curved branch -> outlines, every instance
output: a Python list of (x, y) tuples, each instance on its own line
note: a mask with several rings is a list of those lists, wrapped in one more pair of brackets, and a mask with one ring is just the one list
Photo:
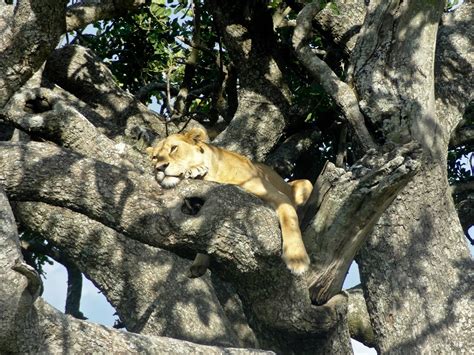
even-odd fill
[(340, 109), (355, 133), (357, 144), (361, 147), (363, 152), (377, 147), (365, 125), (363, 116), (359, 109), (358, 100), (354, 92), (347, 84), (340, 80), (327, 64), (316, 56), (311, 49), (305, 42), (311, 33), (312, 29), (312, 21), (314, 17), (321, 9), (319, 1), (314, 1), (304, 7), (298, 15), (296, 27), (294, 31), (292, 41), (297, 56), (300, 61), (314, 78), (320, 83), (328, 95), (330, 95)]
[[(345, 297), (337, 296), (324, 306), (316, 307), (311, 305), (304, 278), (293, 276), (285, 267), (280, 258), (281, 248), (281, 238), (275, 213), (255, 197), (245, 193), (236, 187), (198, 181), (183, 181), (176, 189), (163, 191), (152, 178), (112, 166), (45, 144), (31, 142), (27, 144), (0, 143), (2, 154), (0, 161), (0, 183), (15, 200), (41, 201), (79, 211), (130, 237), (150, 245), (182, 252), (206, 252), (215, 260), (216, 266), (213, 270), (224, 278), (239, 285), (238, 291), (244, 302), (247, 311), (252, 313), (255, 321), (265, 325), (260, 331), (268, 332), (272, 330), (282, 335), (292, 333), (308, 335), (328, 331), (336, 324), (340, 313), (345, 311)], [(197, 198), (203, 200), (203, 206), (197, 215), (189, 215), (185, 207), (185, 202)], [(280, 312), (274, 312), (275, 301), (279, 304)]]
[(375, 347), (375, 337), (367, 309), (362, 289), (360, 285), (345, 291), (349, 294), (348, 311), (348, 321), (351, 338), (355, 339), (369, 347)]
[[(169, 252), (138, 242), (76, 212), (42, 203), (26, 202), (17, 202), (15, 206), (15, 216), (24, 227), (41, 235), (57, 248), (70, 260), (74, 261), (81, 270), (103, 293), (116, 310), (121, 320), (129, 331), (144, 334), (165, 336), (202, 343), (229, 346), (243, 346), (232, 329), (217, 299), (208, 275), (198, 279), (189, 279), (186, 275), (191, 263)], [(204, 308), (208, 315), (204, 319), (200, 312)]]
[[(118, 87), (109, 69), (96, 57), (92, 51), (80, 46), (73, 45), (58, 49), (53, 52), (46, 63), (44, 73), (47, 78), (89, 105), (102, 120), (93, 124), (99, 128), (103, 128), (104, 132), (109, 138), (113, 138), (124, 133), (128, 136), (135, 139), (144, 134), (150, 136), (151, 142), (156, 137), (166, 137), (165, 121), (160, 116), (150, 110), (132, 95)], [(175, 132), (179, 129), (172, 124), (168, 126), (171, 132)]]
[[(250, 349), (240, 349), (201, 345), (185, 341), (155, 336), (147, 336), (111, 329), (101, 325), (75, 319), (60, 312), (39, 298), (31, 312), (35, 316), (28, 320), (29, 326), (24, 329), (17, 329), (17, 337), (10, 342), (16, 342), (20, 353), (60, 353), (65, 351), (89, 353), (102, 352), (106, 349), (112, 353), (178, 353), (233, 354), (247, 354)], [(25, 331), (33, 329), (43, 335), (40, 341), (28, 341), (32, 336)], [(252, 352), (265, 354), (269, 352), (252, 349)]]
[(73, 107), (69, 106), (66, 100), (55, 91), (44, 88), (36, 88), (34, 89), (25, 89), (14, 95), (5, 108), (2, 115), (4, 120), (25, 131), (52, 141), (79, 153), (92, 157), (112, 165), (119, 166), (123, 165), (135, 168), (141, 171), (151, 173), (150, 164), (145, 158), (126, 144), (117, 144), (101, 133), (79, 112)]

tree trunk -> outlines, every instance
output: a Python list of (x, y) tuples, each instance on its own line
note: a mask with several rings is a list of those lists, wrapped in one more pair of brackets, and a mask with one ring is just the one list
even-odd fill
[(377, 349), (383, 353), (458, 353), (474, 347), (474, 339), (472, 335), (474, 278), (472, 272), (474, 266), (449, 192), (445, 164), (431, 164), (425, 165), (423, 170), (406, 187), (384, 214), (358, 259), (368, 305), (377, 341)]
[[(379, 139), (399, 143), (414, 140), (423, 145), (425, 157), (422, 161), (421, 170), (397, 197), (378, 222), (370, 239), (358, 259), (368, 307), (375, 334), (377, 347), (382, 353), (436, 353), (459, 352), (473, 348), (472, 323), (474, 316), (470, 301), (473, 292), (472, 263), (450, 193), (446, 170), (446, 158), (450, 133), (459, 119), (459, 115), (442, 115), (435, 102), (434, 65), (438, 23), (441, 17), (444, 1), (434, 4), (415, 1), (395, 1), (383, 2), (371, 1), (367, 17), (354, 53), (354, 79), (361, 101), (361, 107), (372, 125), (378, 129)], [(458, 105), (459, 112), (463, 112), (462, 105)]]

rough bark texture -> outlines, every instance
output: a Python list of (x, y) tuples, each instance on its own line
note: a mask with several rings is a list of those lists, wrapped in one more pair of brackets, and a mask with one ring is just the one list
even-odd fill
[[(216, 297), (209, 276), (197, 279), (189, 279), (186, 274), (191, 264), (169, 252), (137, 242), (81, 214), (42, 203), (25, 202), (16, 204), (16, 215), (22, 225), (40, 234), (64, 252), (69, 259), (76, 260), (80, 268), (104, 293), (108, 300), (117, 311), (121, 320), (129, 331), (149, 335), (158, 335), (193, 341), (205, 344), (246, 347), (244, 339), (252, 334), (247, 325), (247, 334), (242, 334), (243, 342), (239, 341)], [(255, 347), (257, 342), (249, 340), (250, 346)]]
[[(17, 323), (34, 300), (32, 294), (27, 291), (28, 283), (28, 279), (14, 269), (15, 265), (21, 264), (21, 255), (17, 232), (16, 224), (6, 195), (2, 188), (0, 191), (0, 279), (2, 286), (0, 289), (0, 323), (2, 330), (0, 333), (0, 350), (7, 352), (15, 352), (14, 342), (17, 338)], [(34, 294), (38, 291), (34, 289)]]
[(366, 303), (361, 286), (360, 285), (347, 290), (349, 296), (348, 311), (348, 322), (350, 334), (353, 339), (355, 339), (369, 347), (373, 347), (376, 346), (374, 332), (367, 309)]
[(112, 138), (125, 132), (128, 136), (148, 134), (152, 136), (151, 142), (157, 136), (161, 138), (166, 136), (164, 121), (156, 114), (154, 114), (129, 93), (122, 90), (118, 87), (109, 69), (97, 59), (91, 50), (78, 46), (66, 46), (55, 51), (48, 59), (45, 69), (45, 76), (50, 80), (88, 104), (98, 116), (100, 120), (91, 122), (96, 126), (101, 127), (106, 135)]
[[(257, 199), (233, 187), (200, 182), (183, 182), (173, 191), (162, 191), (153, 179), (122, 168), (115, 167), (65, 151), (46, 144), (32, 142), (26, 145), (2, 142), (0, 185), (5, 186), (12, 200), (40, 201), (76, 210), (140, 242), (173, 250), (180, 253), (205, 252), (211, 256), (217, 265), (212, 269), (225, 279), (240, 286), (237, 291), (242, 299), (246, 313), (251, 315), (252, 325), (265, 346), (287, 349), (298, 347), (299, 339), (306, 338), (305, 346), (309, 345), (307, 336), (331, 330), (346, 310), (346, 298), (338, 295), (321, 307), (312, 307), (304, 279), (290, 274), (279, 257), (281, 241), (274, 213)], [(197, 215), (189, 215), (184, 208), (184, 199), (201, 198), (204, 204)], [(275, 301), (279, 304), (280, 312), (274, 313)], [(82, 181), (79, 187), (76, 182), (79, 176)], [(321, 342), (316, 336), (314, 342)], [(287, 340), (295, 338), (294, 343)]]
[(229, 126), (213, 142), (228, 149), (236, 151), (256, 161), (263, 161), (282, 136), (287, 123), (290, 100), (290, 93), (281, 70), (272, 52), (277, 43), (273, 32), (272, 17), (270, 12), (263, 2), (229, 1), (209, 1), (209, 10), (215, 17), (224, 41), (233, 58), (234, 64), (238, 70), (239, 80), (238, 108)]
[(365, 0), (336, 0), (331, 2), (333, 6), (327, 6), (318, 13), (314, 19), (320, 32), (326, 36), (329, 40), (343, 51), (346, 56), (349, 56), (355, 46), (358, 36), (357, 36), (362, 26), (366, 12)]
[[(381, 352), (396, 353), (431, 352), (436, 353), (465, 351), (474, 347), (470, 331), (473, 313), (469, 305), (473, 290), (472, 263), (448, 188), (446, 172), (446, 155), (450, 133), (460, 115), (443, 115), (439, 103), (435, 111), (434, 68), (436, 32), (444, 2), (440, 1), (434, 6), (418, 2), (372, 2), (354, 55), (356, 62), (354, 76), (364, 111), (373, 124), (378, 127), (385, 138), (397, 142), (416, 140), (424, 146), (427, 158), (422, 164), (420, 172), (397, 197), (377, 225), (363, 253), (358, 258), (369, 310), (376, 338), (377, 347)], [(451, 93), (456, 98), (455, 105), (460, 112), (464, 108), (456, 103), (463, 100), (463, 93), (473, 89), (464, 81), (451, 81)], [(449, 77), (462, 75), (461, 67), (454, 66)], [(443, 95), (438, 100), (449, 100), (449, 96)], [(465, 41), (453, 46), (459, 49)]]
[(314, 191), (306, 205), (305, 217), (303, 221), (304, 240), (313, 261), (310, 270), (307, 276), (311, 298), (314, 304), (323, 304), (340, 291), (346, 274), (354, 257), (381, 214), (392, 201), (398, 193), (417, 172), (419, 164), (415, 159), (420, 152), (416, 145), (411, 144), (383, 155), (379, 155), (372, 151), (354, 165), (351, 171), (346, 173), (343, 169), (336, 168), (332, 163), (328, 163), (316, 182)]
[(0, 336), (0, 350), (7, 353), (48, 353), (65, 352), (106, 353), (115, 352), (138, 353), (155, 353), (159, 352), (183, 354), (199, 352), (215, 354), (224, 353), (250, 353), (245, 349), (229, 349), (199, 345), (187, 342), (167, 338), (149, 337), (112, 330), (102, 326), (81, 321), (65, 315), (54, 309), (38, 297), (41, 291), (41, 281), (38, 274), (23, 262), (19, 246), (19, 242), (14, 217), (5, 194), (1, 189), (0, 196), (0, 263), (1, 267), (0, 280), (3, 286), (0, 290), (0, 322), (2, 329)]
[(4, 106), (13, 93), (23, 85), (43, 63), (58, 43), (60, 35), (65, 31), (65, 9), (66, 1), (46, 0), (35, 1), (22, 0), (16, 2), (15, 6), (0, 3), (0, 31), (2, 35), (0, 39), (0, 108)]
[(474, 290), (473, 266), (452, 200), (446, 188), (447, 184), (445, 165), (435, 165), (423, 169), (396, 199), (378, 224), (364, 251), (358, 259), (379, 350), (383, 352), (403, 353), (428, 351), (439, 353), (452, 351), (459, 352), (474, 347), (469, 325), (474, 316), (471, 301)]
[(67, 8), (66, 17), (66, 24), (68, 32), (80, 29), (85, 27), (89, 24), (101, 20), (108, 20), (125, 15), (130, 11), (138, 8), (146, 4), (146, 0), (129, 0), (117, 2), (113, 0), (103, 0), (99, 2), (87, 1), (83, 1), (73, 4)]
[(444, 0), (428, 5), (412, 1), (408, 2), (390, 1), (385, 2), (371, 1), (359, 41), (352, 55), (354, 66), (353, 74), (362, 110), (373, 126), (378, 128), (384, 139), (398, 143), (404, 143), (414, 139), (424, 146), (428, 152), (441, 158), (444, 152), (438, 131), (443, 129), (436, 120), (434, 106), (434, 58), (438, 25), (444, 5)]
[[(446, 153), (450, 137), (473, 97), (472, 1), (453, 13), (441, 16), (443, 1), (369, 1), (367, 21), (363, 22), (364, 1), (337, 0), (338, 12), (327, 8), (317, 14), (318, 28), (348, 55), (352, 50), (352, 85), (345, 85), (306, 45), (316, 2), (303, 8), (295, 33), (295, 48), (307, 70), (327, 89), (348, 119), (362, 150), (383, 142), (386, 154), (371, 151), (347, 173), (335, 168), (321, 176), (307, 209), (305, 241), (313, 259), (312, 273), (305, 278), (290, 274), (280, 259), (281, 238), (274, 212), (257, 199), (236, 188), (197, 181), (183, 181), (174, 191), (160, 190), (140, 153), (123, 143), (149, 142), (179, 128), (165, 126), (163, 121), (116, 85), (110, 72), (89, 51), (75, 45), (55, 51), (43, 70), (27, 81), (52, 51), (65, 27), (63, 3), (18, 1), (13, 5), (0, 5), (0, 70), (0, 120), (30, 133), (31, 137), (56, 143), (0, 143), (0, 352), (26, 353), (63, 352), (236, 353), (240, 350), (206, 346), (150, 336), (161, 334), (208, 344), (270, 348), (286, 353), (349, 353), (349, 333), (387, 353), (460, 352), (474, 348), (470, 334), (472, 322), (473, 267), (448, 189), (446, 173)], [(284, 72), (275, 54), (276, 39), (270, 11), (264, 2), (209, 1), (208, 5), (234, 65), (239, 68), (239, 105), (235, 118), (217, 142), (261, 161), (282, 137), (288, 122), (291, 97)], [(42, 284), (37, 274), (22, 262), (10, 200), (19, 222), (63, 251), (106, 294), (128, 329), (148, 336), (114, 331), (60, 314), (38, 298)], [(376, 226), (359, 260), (372, 328), (368, 323), (360, 293), (338, 293), (347, 267), (380, 215), (393, 199), (388, 211)], [(141, 1), (103, 2), (107, 10), (87, 2), (68, 9), (79, 26), (96, 17), (107, 17)], [(189, 262), (180, 257), (192, 257), (196, 251), (210, 254), (212, 275), (194, 281), (185, 277)], [(287, 141), (296, 156), (318, 137), (298, 135)], [(288, 170), (288, 150), (283, 149), (275, 154)], [(407, 147), (423, 146), (423, 154), (412, 154)], [(313, 296), (314, 306), (307, 288), (311, 283)]]

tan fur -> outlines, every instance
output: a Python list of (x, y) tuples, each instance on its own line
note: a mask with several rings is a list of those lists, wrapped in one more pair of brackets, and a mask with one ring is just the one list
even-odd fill
[[(276, 211), (279, 219), (282, 232), (283, 250), (282, 256), (288, 268), (295, 273), (302, 273), (307, 270), (310, 261), (303, 243), (299, 226), (296, 208), (305, 203), (311, 192), (312, 186), (308, 180), (298, 180), (287, 183), (275, 172), (269, 167), (263, 164), (253, 163), (247, 158), (236, 153), (207, 144), (208, 138), (206, 132), (200, 129), (193, 129), (185, 134), (174, 134), (161, 141), (153, 148), (146, 149), (157, 169), (157, 180), (164, 188), (171, 188), (177, 185), (183, 178), (200, 178), (204, 180), (240, 186), (270, 204)], [(199, 255), (196, 259), (191, 270), (192, 276), (200, 276), (205, 271), (208, 261), (205, 256)]]

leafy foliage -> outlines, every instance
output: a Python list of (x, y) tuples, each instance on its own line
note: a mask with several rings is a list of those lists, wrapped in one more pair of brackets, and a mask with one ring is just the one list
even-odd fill
[[(35, 248), (32, 249), (28, 248), (22, 248), (23, 255), (26, 262), (36, 270), (40, 275), (45, 276), (44, 267), (47, 264), (52, 265), (53, 263), (49, 257), (44, 253), (40, 251)], [(39, 246), (45, 247), (41, 249), (47, 249), (47, 244), (46, 240), (42, 237), (29, 231), (22, 231), (20, 234), (20, 240), (23, 244)]]

